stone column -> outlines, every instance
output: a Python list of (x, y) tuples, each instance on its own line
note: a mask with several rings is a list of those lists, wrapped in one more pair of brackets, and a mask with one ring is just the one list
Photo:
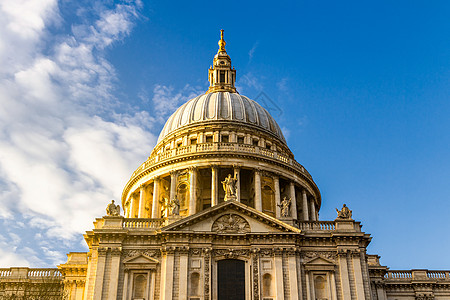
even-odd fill
[(307, 194), (305, 188), (302, 192), (302, 199), (303, 213), (303, 217), (304, 221), (309, 221), (308, 210), (308, 199)]
[(128, 289), (128, 283), (129, 271), (130, 270), (126, 269), (124, 271), (124, 278), (122, 294), (122, 300), (127, 300), (128, 298), (127, 296), (129, 292)]
[(75, 283), (76, 285), (75, 300), (83, 300), (83, 295), (85, 286), (85, 282), (80, 280), (76, 280)]
[(284, 299), (284, 281), (283, 277), (282, 260), (283, 259), (282, 254), (280, 250), (276, 250), (275, 255), (275, 283), (275, 287), (276, 299)]
[(152, 218), (159, 218), (159, 196), (159, 178), (155, 177), (154, 180), (153, 196), (152, 211)]
[(172, 300), (173, 286), (173, 281), (174, 259), (174, 255), (173, 251), (169, 251), (165, 253), (163, 253), (163, 257), (161, 269), (161, 286), (160, 290), (161, 296), (161, 300)]
[(135, 200), (133, 192), (130, 196), (129, 201), (130, 201), (129, 208), (129, 218), (134, 218), (135, 216), (134, 212), (135, 208)]
[(351, 300), (351, 292), (350, 288), (349, 277), (347, 259), (347, 255), (346, 251), (341, 250), (338, 254), (339, 270), (341, 282), (341, 286), (342, 298), (344, 300)]
[(317, 221), (316, 216), (315, 201), (315, 199), (313, 198), (310, 203), (311, 207), (311, 221)]
[(297, 206), (295, 190), (295, 183), (291, 181), (290, 184), (290, 188), (291, 206), (291, 215), (294, 220), (298, 219), (297, 218)]
[(262, 211), (262, 207), (261, 188), (261, 171), (259, 170), (255, 170), (254, 179), (255, 187), (255, 209), (259, 211)]
[(353, 252), (352, 253), (353, 270), (354, 274), (356, 291), (357, 299), (366, 299), (365, 296), (363, 280), (362, 274), (361, 263), (360, 254), (358, 250), (357, 250)]
[(171, 171), (170, 172), (169, 171), (171, 180), (170, 185), (170, 200), (173, 200), (176, 196), (176, 183), (178, 171)]
[(140, 187), (140, 195), (138, 213), (138, 217), (141, 218), (145, 218), (145, 209), (146, 191), (146, 187), (142, 184)]
[[(310, 277), (309, 275), (309, 271), (305, 271), (306, 288), (307, 300), (312, 300), (311, 295), (311, 289), (309, 277)], [(313, 300), (315, 300), (314, 298)]]
[(99, 247), (97, 250), (97, 265), (95, 279), (95, 285), (94, 290), (93, 299), (101, 299), (102, 297), (103, 285), (103, 281), (105, 268), (107, 249), (106, 247)]
[(275, 203), (276, 215), (275, 213), (276, 218), (280, 218), (281, 216), (281, 209), (279, 205), (281, 202), (281, 198), (279, 181), (279, 177), (280, 176), (276, 175), (273, 177), (274, 183)]
[(334, 272), (331, 272), (330, 278), (331, 284), (331, 299), (333, 300), (337, 300), (336, 285), (335, 276)]
[(109, 285), (108, 298), (111, 299), (116, 299), (117, 297), (118, 282), (119, 278), (120, 258), (121, 252), (120, 248), (113, 248), (111, 252), (111, 257), (112, 255), (111, 262)]
[(234, 173), (234, 177), (237, 178), (236, 188), (237, 200), (239, 203), (241, 199), (241, 187), (240, 170), (240, 166), (236, 165), (234, 167), (233, 165)]
[(218, 166), (216, 165), (212, 165), (211, 168), (212, 173), (211, 192), (211, 206), (214, 206), (218, 204), (218, 197), (219, 193), (218, 188)]
[(192, 215), (196, 213), (196, 198), (197, 198), (196, 194), (197, 174), (197, 168), (195, 167), (190, 167), (189, 170), (190, 183), (190, 187), (189, 192), (190, 190), (189, 205), (189, 215)]
[(188, 251), (183, 250), (180, 254), (180, 258), (179, 279), (179, 295), (178, 299), (188, 299)]
[(291, 300), (298, 300), (302, 299), (302, 295), (299, 291), (298, 287), (297, 268), (295, 251), (290, 251), (287, 258), (288, 260), (289, 280), (289, 281)]

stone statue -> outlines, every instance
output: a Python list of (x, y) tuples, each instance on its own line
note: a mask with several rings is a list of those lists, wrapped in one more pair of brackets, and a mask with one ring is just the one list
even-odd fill
[(109, 203), (106, 209), (106, 211), (108, 216), (120, 216), (120, 206), (113, 203), (116, 201), (112, 200), (110, 204)]
[(231, 177), (231, 174), (229, 174), (225, 179), (225, 180), (221, 182), (223, 184), (223, 188), (225, 192), (225, 196), (224, 201), (235, 200), (237, 200), (237, 178), (235, 177)]
[(170, 206), (172, 210), (171, 213), (172, 215), (176, 215), (178, 216), (180, 212), (180, 202), (176, 197), (172, 199), (170, 203)]
[(163, 198), (159, 201), (160, 205), (160, 218), (168, 217), (167, 216), (167, 210), (169, 203), (167, 198)]
[(281, 209), (281, 216), (284, 217), (288, 217), (290, 214), (290, 212), (291, 198), (287, 199), (285, 196), (282, 201), (278, 204), (277, 204)]
[(338, 215), (338, 219), (351, 219), (352, 217), (352, 211), (345, 205), (347, 204), (343, 204), (343, 206), (341, 210), (340, 211), (336, 208), (337, 213)]

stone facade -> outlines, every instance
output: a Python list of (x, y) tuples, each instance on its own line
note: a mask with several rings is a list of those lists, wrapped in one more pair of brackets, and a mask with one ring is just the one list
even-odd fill
[(238, 94), (234, 86), (236, 73), (227, 54), (222, 34), (219, 50), (209, 71), (210, 88), (207, 93), (185, 103), (169, 118), (149, 158), (132, 175), (124, 189), (121, 200), (124, 217), (113, 203), (107, 206), (107, 216), (95, 220), (93, 230), (86, 232), (84, 237), (90, 251), (86, 253), (69, 253), (67, 262), (43, 273), (29, 269), (13, 268), (0, 270), (0, 296), (6, 299), (12, 295), (13, 287), (19, 286), (15, 295), (29, 300), (27, 292), (39, 283), (29, 274), (41, 274), (41, 278), (51, 278), (51, 285), (63, 287), (52, 294), (53, 298), (80, 299), (161, 299), (189, 299), (193, 300), (228, 299), (265, 300), (275, 299), (308, 300), (363, 300), (450, 299), (450, 284), (449, 271), (430, 271), (426, 270), (392, 271), (380, 265), (378, 256), (366, 254), (366, 250), (371, 240), (370, 235), (361, 231), (361, 223), (352, 219), (352, 211), (344, 205), (334, 221), (318, 221), (318, 214), (322, 201), (319, 189), (306, 169), (295, 160), (275, 120), (256, 102)]

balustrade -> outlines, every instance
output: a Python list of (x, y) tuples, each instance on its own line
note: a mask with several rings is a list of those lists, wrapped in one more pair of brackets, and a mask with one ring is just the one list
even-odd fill
[(125, 218), (123, 222), (123, 228), (159, 228), (163, 226), (164, 224), (164, 220), (159, 218)]
[(306, 231), (310, 230), (319, 231), (334, 231), (335, 229), (335, 222), (333, 221), (314, 221), (316, 222), (310, 221), (305, 221), (301, 222), (297, 223), (299, 229)]
[(306, 175), (311, 178), (311, 176), (302, 165), (297, 162), (284, 153), (280, 153), (270, 149), (262, 148), (261, 147), (247, 144), (231, 143), (203, 143), (200, 144), (184, 146), (158, 153), (154, 154), (145, 162), (134, 171), (133, 176), (137, 175), (140, 172), (150, 167), (154, 164), (171, 158), (178, 155), (183, 155), (203, 152), (218, 151), (241, 152), (255, 154), (263, 156), (280, 161), (284, 163), (292, 166), (302, 171)]
[(11, 276), (11, 271), (8, 267), (8, 269), (0, 269), (0, 278), (8, 277)]

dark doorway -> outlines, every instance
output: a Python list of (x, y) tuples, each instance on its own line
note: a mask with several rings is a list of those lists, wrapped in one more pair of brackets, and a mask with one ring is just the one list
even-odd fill
[(218, 277), (218, 300), (245, 300), (245, 262), (240, 260), (230, 259), (226, 259), (218, 261)]

